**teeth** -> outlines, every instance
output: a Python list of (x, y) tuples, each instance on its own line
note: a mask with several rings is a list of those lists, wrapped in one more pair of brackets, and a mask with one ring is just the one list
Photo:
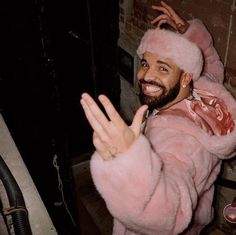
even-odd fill
[(154, 86), (146, 86), (146, 91), (149, 92), (156, 92), (160, 90), (160, 87)]

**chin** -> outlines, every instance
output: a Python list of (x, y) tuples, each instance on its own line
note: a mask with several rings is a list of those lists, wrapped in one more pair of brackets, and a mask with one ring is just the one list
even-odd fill
[(140, 99), (141, 104), (145, 104), (148, 105), (150, 111), (154, 110), (155, 109), (159, 109), (174, 101), (177, 97), (180, 91), (180, 80), (173, 88), (168, 91), (164, 91), (161, 95), (157, 96), (150, 96), (143, 94), (145, 93), (140, 93), (139, 97)]
[(153, 111), (154, 109), (158, 109), (164, 106), (166, 104), (161, 101), (163, 100), (159, 100), (159, 97), (149, 96), (142, 94), (141, 94), (139, 98), (140, 98), (140, 102), (142, 105), (146, 104), (144, 105), (148, 105), (149, 109), (149, 111)]

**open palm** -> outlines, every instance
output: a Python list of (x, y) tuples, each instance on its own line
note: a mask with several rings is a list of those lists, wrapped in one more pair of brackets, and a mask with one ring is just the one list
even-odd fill
[(86, 116), (90, 124), (94, 131), (93, 138), (93, 142), (96, 150), (104, 160), (110, 159), (111, 157), (116, 155), (116, 154), (125, 152), (133, 143), (137, 139), (140, 134), (143, 117), (144, 114), (147, 109), (146, 105), (141, 106), (137, 111), (132, 122), (131, 126), (128, 126), (120, 116), (108, 98), (104, 95), (100, 95), (98, 98), (105, 110), (108, 117), (108, 119), (89, 94), (83, 93), (80, 101)]

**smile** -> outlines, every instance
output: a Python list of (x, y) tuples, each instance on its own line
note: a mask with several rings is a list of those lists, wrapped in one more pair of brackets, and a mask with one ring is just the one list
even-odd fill
[(142, 90), (145, 95), (152, 96), (156, 96), (161, 94), (163, 90), (163, 88), (159, 86), (146, 84), (142, 84)]

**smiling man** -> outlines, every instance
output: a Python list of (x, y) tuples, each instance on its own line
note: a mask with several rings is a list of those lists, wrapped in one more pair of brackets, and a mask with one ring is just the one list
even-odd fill
[(186, 92), (184, 92), (180, 85), (181, 81), (180, 81), (183, 74), (182, 70), (177, 67), (174, 63), (165, 59), (161, 61), (158, 56), (152, 53), (146, 52), (144, 55), (144, 59), (141, 60), (141, 67), (137, 75), (137, 79), (139, 80), (140, 88), (140, 100), (141, 104), (147, 104), (149, 108), (149, 111), (153, 111), (154, 109), (167, 108), (164, 106), (173, 104), (173, 102), (177, 102), (189, 95), (189, 89), (185, 89)]
[[(141, 104), (147, 104), (149, 108), (149, 111), (153, 111), (154, 109), (167, 108), (176, 103), (187, 97), (190, 93), (190, 84), (191, 78), (188, 74), (184, 74), (182, 70), (174, 63), (168, 59), (162, 59), (156, 54), (148, 52), (145, 52), (142, 60), (141, 61), (141, 66), (138, 72), (137, 76), (140, 86), (140, 100)], [(181, 83), (183, 83), (182, 88)]]
[(157, 28), (157, 29), (148, 30), (143, 37), (138, 49), (137, 52), (141, 59), (141, 66), (137, 75), (140, 85), (140, 101), (144, 104), (148, 104), (150, 110), (154, 109), (167, 108), (189, 96), (192, 88), (191, 78), (198, 79), (202, 69), (203, 61), (201, 52), (197, 45), (191, 42), (178, 34), (171, 32), (172, 31), (161, 30)]
[[(94, 182), (114, 218), (113, 235), (175, 235), (180, 234), (197, 235), (213, 219), (213, 210), (212, 205), (214, 190), (214, 183), (220, 170), (222, 160), (231, 158), (235, 155), (236, 147), (236, 102), (222, 84), (223, 80), (223, 67), (218, 55), (212, 43), (212, 38), (201, 21), (196, 19), (187, 22), (178, 16), (172, 8), (162, 1), (160, 6), (153, 6), (154, 9), (163, 13), (152, 21), (159, 26), (166, 22), (178, 32), (156, 29), (150, 29), (144, 35), (137, 51), (141, 61), (141, 65), (137, 75), (140, 86), (140, 100), (142, 104), (135, 115), (131, 126), (127, 126), (106, 96), (100, 95), (99, 100), (102, 104), (109, 118), (105, 116), (93, 99), (86, 93), (82, 94), (81, 103), (87, 118), (94, 130), (93, 141), (96, 150), (91, 159), (91, 171)], [(144, 129), (142, 123), (144, 114), (148, 108), (150, 112)]]

